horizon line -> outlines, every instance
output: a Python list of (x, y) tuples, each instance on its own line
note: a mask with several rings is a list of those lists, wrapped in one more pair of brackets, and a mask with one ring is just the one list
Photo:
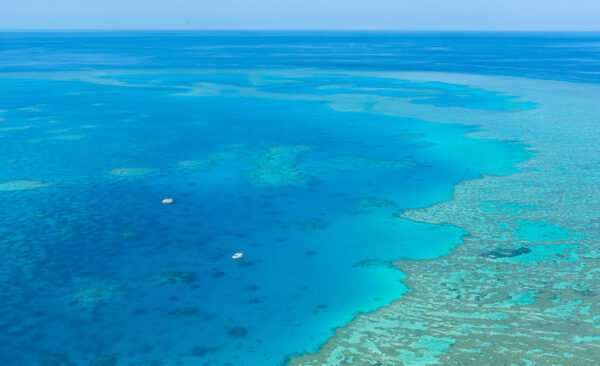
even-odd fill
[(110, 32), (129, 31), (133, 32), (138, 31), (179, 31), (202, 32), (431, 32), (487, 32), (491, 33), (512, 32), (528, 32), (551, 33), (600, 33), (600, 29), (594, 30), (560, 29), (556, 30), (548, 29), (349, 29), (321, 29), (317, 28), (313, 29), (309, 28), (303, 29), (270, 29), (248, 28), (241, 29), (201, 28), (38, 28), (0, 28), (0, 32)]

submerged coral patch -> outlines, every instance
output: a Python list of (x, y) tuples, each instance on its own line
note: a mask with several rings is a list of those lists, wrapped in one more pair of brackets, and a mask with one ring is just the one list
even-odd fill
[(45, 184), (38, 181), (19, 180), (17, 181), (11, 181), (0, 184), (0, 192), (15, 191), (19, 191), (32, 190), (48, 186), (51, 184)]
[(411, 350), (406, 349), (400, 350), (396, 359), (406, 365), (417, 365), (435, 364), (439, 363), (439, 356), (445, 353), (456, 341), (455, 339), (448, 337), (434, 337), (427, 335), (425, 335), (410, 345)]
[(143, 176), (149, 174), (153, 172), (153, 169), (145, 168), (118, 168), (116, 169), (110, 170), (108, 174), (121, 177), (134, 177)]
[(204, 321), (210, 320), (216, 318), (218, 315), (214, 313), (208, 313), (201, 310), (195, 307), (185, 307), (181, 308), (178, 308), (167, 313), (171, 316), (179, 318), (197, 318)]
[(241, 156), (237, 153), (233, 152), (221, 152), (208, 155), (206, 158), (197, 160), (191, 160), (181, 161), (177, 163), (179, 167), (186, 168), (194, 168), (203, 170), (211, 168), (212, 166), (221, 161), (232, 160), (238, 159)]
[(295, 185), (304, 184), (309, 181), (309, 176), (300, 166), (299, 158), (301, 154), (305, 153), (313, 149), (308, 146), (278, 146), (270, 148), (268, 152), (264, 153), (257, 162), (257, 168), (250, 173), (250, 180), (258, 184), (277, 186)]
[(90, 361), (90, 366), (116, 366), (118, 362), (118, 358), (116, 354), (100, 354), (96, 356)]
[(328, 225), (328, 224), (325, 220), (318, 218), (317, 218), (309, 220), (298, 223), (298, 226), (300, 230), (323, 230), (327, 229)]
[(26, 140), (27, 143), (40, 143), (54, 141), (77, 141), (82, 139), (85, 138), (85, 135), (77, 134), (70, 134), (68, 135), (61, 135), (38, 138), (37, 138)]
[(233, 338), (243, 338), (247, 336), (248, 335), (248, 331), (246, 327), (240, 326), (237, 326), (230, 328), (227, 332), (228, 335)]
[(68, 366), (72, 364), (69, 359), (69, 357), (64, 354), (60, 353), (43, 353), (40, 358), (40, 366)]
[(521, 263), (527, 265), (534, 265), (540, 262), (572, 262), (577, 261), (580, 257), (575, 253), (578, 249), (578, 245), (562, 244), (555, 244), (553, 245), (536, 245), (529, 247), (507, 248), (499, 249), (483, 253), (482, 256), (509, 262)]
[(86, 306), (96, 306), (111, 301), (121, 294), (122, 290), (120, 285), (109, 283), (99, 283), (101, 284), (83, 288), (73, 293), (72, 297), (77, 305)]
[(392, 269), (395, 268), (395, 267), (392, 261), (383, 260), (379, 259), (367, 259), (362, 261), (361, 261), (353, 265), (354, 268), (360, 268), (381, 267), (388, 268)]
[(440, 144), (432, 142), (425, 141), (421, 141), (413, 144), (414, 147), (425, 149), (426, 148), (437, 146)]
[(347, 156), (343, 157), (339, 157), (331, 159), (327, 162), (335, 168), (342, 169), (400, 169), (413, 167), (417, 165), (415, 162), (406, 160), (402, 161), (377, 159), (354, 156)]
[(508, 203), (488, 201), (481, 202), (481, 208), (487, 212), (494, 213), (500, 213), (508, 215), (517, 215), (521, 213), (526, 210), (535, 210), (537, 207), (530, 205), (526, 205), (515, 203)]
[(525, 220), (517, 220), (516, 223), (517, 224), (516, 235), (519, 239), (527, 240), (532, 242), (564, 240), (571, 238), (571, 234), (569, 230), (544, 220), (537, 221)]
[(401, 134), (391, 137), (397, 140), (406, 140), (420, 138), (425, 136), (424, 134), (420, 133), (404, 133), (406, 134)]
[(34, 126), (14, 126), (12, 127), (4, 127), (0, 128), (0, 132), (8, 132), (13, 131), (26, 130), (31, 128)]
[(205, 356), (217, 353), (219, 351), (220, 347), (214, 347), (198, 346), (193, 348), (191, 352), (192, 356), (197, 357), (205, 357)]
[(160, 286), (172, 284), (187, 284), (195, 282), (197, 278), (195, 273), (191, 272), (181, 271), (169, 271), (161, 274), (155, 281), (155, 285)]
[(364, 198), (366, 199), (361, 199), (359, 202), (359, 206), (363, 208), (372, 208), (391, 207), (395, 207), (396, 203), (394, 201), (386, 199), (380, 198)]
[(482, 253), (482, 256), (488, 257), (493, 259), (500, 258), (508, 258), (530, 253), (531, 249), (527, 247), (521, 247), (517, 248), (502, 248), (488, 252)]

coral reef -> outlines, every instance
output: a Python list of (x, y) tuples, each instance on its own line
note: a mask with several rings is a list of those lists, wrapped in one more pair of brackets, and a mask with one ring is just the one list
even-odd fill
[(268, 152), (264, 153), (259, 159), (257, 163), (257, 168), (250, 173), (250, 177), (251, 181), (257, 184), (275, 186), (301, 185), (307, 183), (310, 179), (308, 174), (299, 167), (299, 156), (313, 149), (308, 146), (278, 146), (270, 148)]
[[(600, 288), (599, 272), (600, 262), (600, 229), (596, 222), (600, 176), (587, 167), (597, 166), (598, 144), (597, 114), (592, 106), (597, 105), (598, 86), (548, 82), (541, 89), (539, 83), (521, 79), (490, 78), (460, 75), (476, 85), (493, 81), (496, 88), (518, 89), (525, 97), (539, 102), (538, 108), (525, 111), (474, 112), (472, 117), (464, 111), (443, 114), (428, 108), (431, 118), (445, 122), (476, 121), (485, 127), (479, 136), (511, 138), (518, 135), (537, 149), (536, 156), (521, 165), (521, 172), (507, 176), (485, 176), (480, 179), (462, 182), (456, 186), (452, 200), (421, 209), (408, 210), (398, 215), (403, 218), (434, 224), (452, 224), (469, 232), (450, 254), (436, 259), (396, 261), (396, 266), (406, 274), (405, 283), (411, 290), (398, 300), (371, 313), (361, 314), (341, 329), (317, 352), (292, 359), (290, 365), (480, 365), (484, 364), (497, 365), (591, 365), (597, 362), (600, 343), (600, 304), (596, 298)], [(392, 104), (385, 106), (387, 113), (405, 113)], [(424, 76), (455, 80), (454, 76), (437, 74)]]

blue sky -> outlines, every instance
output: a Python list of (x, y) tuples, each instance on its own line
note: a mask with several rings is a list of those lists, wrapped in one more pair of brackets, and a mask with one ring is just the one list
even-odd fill
[(0, 28), (5, 29), (376, 29), (423, 30), (600, 30), (600, 0), (0, 0)]

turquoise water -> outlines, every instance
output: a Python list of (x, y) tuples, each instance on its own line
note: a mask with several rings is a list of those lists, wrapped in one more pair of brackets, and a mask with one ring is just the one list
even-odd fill
[[(0, 77), (0, 252), (2, 258), (0, 300), (0, 362), (12, 365), (278, 365), (294, 354), (313, 351), (357, 313), (373, 310), (396, 299), (408, 290), (401, 282), (403, 274), (391, 265), (391, 260), (431, 258), (446, 254), (466, 233), (456, 227), (416, 223), (397, 217), (404, 209), (422, 207), (451, 198), (454, 184), (486, 174), (503, 175), (519, 171), (513, 166), (534, 154), (519, 142), (465, 138), (477, 128), (379, 114), (369, 105), (380, 98), (406, 98), (413, 104), (492, 111), (519, 111), (536, 108), (535, 102), (461, 85), (348, 75), (328, 70), (254, 69), (250, 67), (194, 71), (177, 69), (165, 61), (150, 68), (130, 66), (125, 52), (121, 63), (108, 42), (105, 53), (80, 51), (70, 71), (60, 50), (47, 53), (46, 64), (5, 71)], [(361, 113), (332, 107), (341, 95), (349, 102), (366, 101)], [(112, 70), (90, 63), (89, 70), (80, 70), (85, 59), (100, 60), (110, 54)], [(542, 229), (521, 224), (519, 236), (537, 236)], [(49, 65), (55, 56), (58, 67), (49, 74)], [(19, 37), (4, 34), (8, 46)], [(95, 48), (104, 38), (93, 36)], [(173, 198), (173, 204), (160, 203), (164, 198)], [(231, 258), (237, 252), (245, 253), (242, 259)]]

